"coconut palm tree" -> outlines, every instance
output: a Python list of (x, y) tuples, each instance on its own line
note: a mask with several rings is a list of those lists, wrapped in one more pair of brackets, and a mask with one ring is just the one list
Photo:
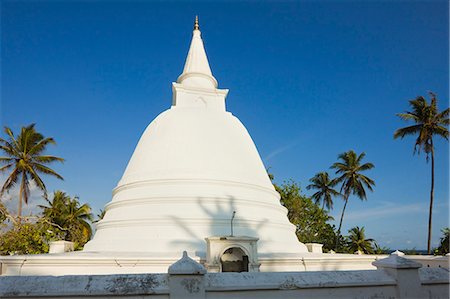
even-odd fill
[(71, 197), (64, 192), (60, 191), (55, 191), (52, 200), (46, 199), (47, 203), (47, 206), (39, 205), (42, 210), (44, 218), (44, 221), (57, 228), (60, 232), (59, 237), (61, 237), (68, 241), (76, 242), (81, 246), (91, 238), (92, 230), (90, 223), (93, 221), (93, 217), (90, 206), (87, 204), (80, 204), (78, 197)]
[(18, 219), (20, 221), (22, 210), (22, 200), (27, 205), (30, 194), (30, 183), (33, 182), (46, 196), (46, 187), (39, 174), (50, 175), (62, 180), (62, 176), (46, 165), (56, 161), (63, 163), (64, 159), (54, 156), (43, 154), (49, 144), (56, 144), (53, 138), (45, 137), (35, 130), (35, 125), (33, 124), (21, 128), (20, 134), (16, 137), (10, 128), (4, 126), (4, 131), (8, 137), (6, 139), (0, 138), (0, 148), (6, 156), (0, 157), (0, 164), (6, 164), (0, 167), (0, 172), (10, 171), (9, 175), (3, 185), (0, 191), (0, 197), (18, 184), (19, 184)]
[(347, 247), (349, 251), (354, 253), (357, 252), (362, 252), (367, 254), (374, 253), (372, 243), (375, 241), (372, 239), (366, 239), (365, 235), (365, 231), (364, 227), (359, 227), (357, 226), (352, 228), (348, 231), (350, 233), (349, 234), (346, 239), (347, 239)]
[(440, 113), (437, 106), (437, 99), (435, 94), (430, 92), (431, 101), (430, 105), (422, 95), (413, 100), (408, 101), (412, 110), (412, 111), (397, 114), (402, 120), (415, 122), (413, 125), (401, 128), (395, 131), (394, 136), (395, 139), (400, 138), (402, 139), (406, 136), (413, 135), (417, 135), (413, 153), (419, 153), (422, 149), (426, 154), (426, 160), (429, 161), (429, 157), (431, 156), (431, 186), (429, 212), (428, 231), (427, 250), (429, 255), (431, 252), (432, 223), (432, 215), (434, 195), (434, 149), (433, 138), (435, 135), (440, 136), (448, 140), (449, 136), (449, 132), (448, 128), (449, 122), (449, 107)]
[(332, 169), (336, 169), (336, 174), (340, 176), (335, 179), (337, 184), (341, 184), (340, 192), (343, 196), (344, 204), (336, 237), (336, 251), (338, 246), (343, 219), (346, 207), (348, 203), (349, 196), (353, 194), (361, 200), (367, 200), (366, 189), (373, 191), (373, 187), (375, 183), (372, 179), (360, 173), (375, 167), (372, 163), (366, 163), (362, 164), (365, 154), (364, 152), (358, 155), (352, 150), (342, 153), (338, 157), (339, 161), (334, 163), (331, 167)]
[(335, 197), (341, 194), (332, 188), (336, 185), (335, 180), (330, 180), (328, 172), (319, 172), (314, 177), (309, 180), (312, 184), (308, 185), (306, 188), (307, 190), (314, 189), (318, 191), (311, 196), (311, 197), (317, 205), (322, 201), (322, 211), (325, 205), (329, 211), (333, 207), (333, 201), (332, 197)]
[(440, 240), (440, 244), (438, 248), (436, 248), (435, 253), (436, 254), (444, 255), (449, 253), (450, 233), (450, 228), (446, 227), (446, 228), (441, 229), (441, 231), (443, 234), (443, 235)]

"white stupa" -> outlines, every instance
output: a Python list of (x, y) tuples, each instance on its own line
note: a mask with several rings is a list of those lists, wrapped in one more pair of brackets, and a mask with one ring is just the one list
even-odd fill
[(205, 259), (207, 248), (205, 238), (230, 235), (232, 214), (236, 212), (233, 222), (234, 235), (259, 238), (256, 249), (261, 257), (282, 256), (307, 252), (306, 246), (299, 242), (295, 234), (295, 227), (288, 221), (286, 208), (280, 205), (280, 195), (275, 191), (253, 141), (239, 119), (226, 111), (225, 102), (228, 90), (217, 88), (218, 83), (212, 74), (205, 51), (197, 20), (183, 72), (173, 86), (172, 106), (154, 119), (144, 132), (117, 187), (113, 191), (113, 200), (105, 206), (106, 213), (104, 219), (98, 223), (94, 239), (85, 245), (85, 252), (144, 252), (164, 256), (178, 256), (185, 249), (190, 255)]
[(309, 249), (296, 238), (294, 226), (288, 221), (287, 210), (279, 203), (280, 196), (275, 190), (268, 176), (254, 143), (242, 123), (224, 107), (228, 90), (217, 88), (218, 84), (211, 71), (204, 48), (199, 27), (196, 20), (191, 44), (183, 72), (173, 86), (172, 106), (153, 120), (143, 134), (118, 185), (113, 191), (112, 201), (105, 206), (105, 218), (99, 222), (93, 239), (86, 244), (82, 252), (65, 252), (71, 245), (64, 241), (55, 242), (49, 254), (0, 256), (0, 275), (63, 275), (133, 273), (164, 273), (186, 250), (190, 257), (204, 265), (209, 272), (230, 271), (296, 271), (370, 269), (376, 256), (362, 256), (321, 253), (321, 244), (308, 244)]

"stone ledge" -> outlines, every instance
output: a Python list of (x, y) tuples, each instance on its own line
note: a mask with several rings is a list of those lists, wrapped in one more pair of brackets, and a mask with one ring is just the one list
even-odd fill
[(0, 298), (7, 297), (26, 297), (31, 298), (40, 297), (63, 296), (99, 296), (132, 295), (168, 294), (169, 290), (167, 278), (168, 274), (126, 274), (124, 275), (81, 275), (59, 276), (4, 276), (0, 277)]

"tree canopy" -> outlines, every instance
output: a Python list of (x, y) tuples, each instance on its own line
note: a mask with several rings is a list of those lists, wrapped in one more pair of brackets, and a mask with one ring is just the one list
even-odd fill
[(375, 167), (372, 163), (361, 163), (365, 156), (364, 152), (358, 155), (352, 150), (349, 151), (339, 154), (338, 161), (333, 164), (331, 168), (336, 170), (336, 175), (339, 175), (335, 180), (337, 184), (341, 184), (340, 192), (343, 196), (344, 204), (336, 237), (336, 250), (338, 250), (338, 246), (341, 242), (340, 237), (341, 229), (345, 211), (349, 197), (352, 194), (363, 200), (367, 200), (366, 189), (373, 191), (373, 186), (375, 186), (375, 182), (370, 178), (361, 173)]
[(431, 253), (432, 221), (434, 194), (434, 164), (435, 162), (433, 136), (439, 136), (447, 140), (449, 137), (449, 133), (448, 126), (450, 122), (449, 117), (449, 107), (440, 113), (437, 104), (437, 98), (435, 94), (431, 92), (430, 93), (431, 100), (429, 104), (423, 96), (420, 96), (413, 100), (410, 100), (409, 103), (411, 110), (404, 113), (397, 114), (402, 120), (415, 122), (414, 124), (406, 127), (401, 128), (395, 131), (394, 138), (400, 138), (402, 139), (407, 136), (417, 136), (414, 147), (414, 153), (418, 152), (419, 154), (422, 149), (426, 154), (427, 163), (431, 154), (431, 184), (429, 209), (428, 228), (427, 250), (429, 255)]
[(281, 197), (280, 201), (283, 206), (287, 208), (288, 212), (288, 218), (291, 223), (295, 225), (296, 229), (296, 234), (299, 240), (304, 243), (319, 243), (324, 244), (323, 249), (327, 251), (332, 249), (334, 245), (334, 240), (335, 236), (334, 231), (334, 227), (327, 222), (333, 218), (327, 214), (329, 213), (322, 209), (309, 198), (301, 193), (301, 189), (299, 184), (291, 180), (290, 180), (278, 185), (274, 185)]
[(357, 226), (352, 228), (348, 231), (350, 235), (346, 236), (347, 250), (351, 253), (359, 252), (369, 254), (374, 253), (374, 247), (373, 249), (374, 243), (373, 245), (374, 241), (373, 239), (366, 239), (364, 227), (361, 227)]
[(314, 177), (309, 180), (311, 184), (310, 184), (305, 188), (308, 190), (312, 189), (317, 191), (311, 197), (317, 205), (322, 201), (322, 210), (325, 205), (328, 210), (331, 210), (333, 207), (333, 197), (341, 196), (339, 195), (341, 194), (332, 188), (338, 183), (334, 180), (330, 179), (328, 172), (319, 172)]
[(93, 217), (90, 206), (87, 204), (80, 204), (78, 197), (71, 197), (64, 192), (60, 191), (54, 191), (52, 200), (46, 199), (48, 205), (42, 205), (38, 206), (42, 209), (43, 216), (42, 221), (52, 226), (48, 230), (51, 230), (56, 238), (69, 241), (75, 242), (75, 247), (78, 248), (82, 247), (86, 242), (90, 240), (92, 233), (91, 223), (93, 222)]
[(0, 149), (5, 156), (0, 157), (0, 163), (5, 165), (0, 167), (0, 172), (4, 172), (9, 171), (9, 174), (0, 190), (0, 197), (5, 193), (12, 189), (19, 183), (18, 216), (20, 222), (22, 207), (22, 200), (26, 205), (30, 196), (30, 182), (34, 183), (46, 195), (47, 190), (43, 180), (40, 176), (40, 174), (50, 175), (62, 180), (62, 176), (46, 165), (55, 162), (64, 162), (63, 158), (44, 154), (48, 145), (55, 144), (54, 138), (45, 137), (34, 129), (36, 125), (32, 124), (21, 128), (19, 135), (15, 136), (12, 130), (8, 127), (4, 127), (4, 132), (8, 135), (6, 139), (0, 138)]

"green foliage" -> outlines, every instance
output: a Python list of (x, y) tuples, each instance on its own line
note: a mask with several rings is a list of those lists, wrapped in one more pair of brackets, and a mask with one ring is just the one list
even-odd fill
[(55, 191), (52, 200), (46, 199), (48, 206), (41, 206), (43, 213), (42, 223), (46, 223), (49, 227), (48, 228), (53, 234), (55, 239), (61, 239), (74, 242), (76, 249), (80, 249), (86, 242), (90, 240), (92, 233), (92, 229), (90, 224), (93, 220), (93, 216), (89, 205), (80, 203), (77, 197), (71, 197), (64, 192), (60, 191)]
[(40, 223), (30, 223), (26, 222), (16, 224), (12, 229), (4, 233), (0, 237), (0, 255), (17, 254), (39, 254), (48, 252), (48, 235), (44, 226)]
[(333, 197), (341, 196), (339, 195), (341, 194), (332, 188), (336, 185), (336, 180), (331, 180), (327, 172), (319, 172), (314, 177), (309, 180), (312, 183), (305, 188), (308, 190), (313, 189), (318, 191), (314, 193), (311, 197), (317, 205), (322, 201), (322, 210), (325, 205), (329, 211), (333, 206)]
[(436, 255), (444, 255), (448, 253), (449, 253), (449, 246), (450, 232), (450, 228), (446, 227), (447, 228), (444, 228), (440, 231), (444, 234), (443, 235), (440, 239), (440, 243), (439, 247), (434, 250), (436, 251), (434, 251)]
[[(48, 240), (65, 240), (75, 242), (75, 249), (80, 249), (91, 237), (92, 231), (90, 223), (93, 219), (89, 205), (80, 203), (77, 197), (71, 197), (60, 191), (55, 191), (51, 201), (47, 199), (46, 187), (40, 176), (42, 174), (50, 175), (62, 180), (62, 177), (47, 165), (54, 162), (64, 162), (62, 158), (44, 154), (49, 144), (55, 144), (54, 138), (46, 138), (34, 129), (36, 125), (32, 124), (22, 128), (16, 137), (10, 128), (5, 127), (6, 139), (0, 138), (0, 149), (5, 156), (0, 158), (0, 172), (10, 172), (0, 191), (0, 196), (17, 186), (19, 187), (18, 210), (18, 220), (9, 214), (4, 205), (0, 203), (0, 225), (7, 218), (11, 220), (12, 226), (3, 225), (7, 230), (0, 235), (0, 254), (24, 254), (43, 253), (48, 251)], [(43, 192), (48, 205), (42, 206), (43, 216), (32, 217), (39, 219), (34, 223), (26, 222), (22, 224), (21, 219), (22, 202), (28, 203), (31, 181)]]
[(373, 247), (375, 255), (376, 254), (388, 254), (392, 252), (393, 251), (389, 248), (384, 246), (382, 247), (379, 246), (376, 241), (373, 241), (373, 243), (374, 247)]
[(7, 212), (6, 208), (3, 204), (3, 203), (0, 202), (0, 224), (1, 224), (6, 220), (7, 216)]
[(63, 162), (62, 158), (43, 154), (49, 144), (55, 144), (54, 138), (46, 138), (35, 130), (34, 123), (26, 127), (22, 127), (21, 131), (17, 138), (9, 127), (4, 127), (4, 132), (8, 135), (6, 139), (0, 138), (0, 150), (6, 155), (0, 158), (0, 164), (5, 164), (0, 167), (0, 172), (10, 171), (0, 191), (0, 197), (7, 192), (19, 184), (18, 216), (20, 221), (22, 206), (22, 201), (27, 204), (30, 196), (30, 181), (34, 182), (36, 186), (46, 194), (46, 187), (39, 174), (44, 174), (53, 176), (59, 179), (63, 179), (60, 175), (46, 165), (56, 161)]
[(431, 252), (432, 217), (434, 194), (434, 153), (433, 136), (439, 136), (447, 140), (449, 139), (449, 133), (448, 126), (450, 123), (449, 115), (450, 111), (449, 107), (440, 113), (437, 104), (437, 98), (435, 94), (430, 91), (431, 100), (430, 105), (422, 95), (413, 100), (408, 101), (412, 110), (412, 111), (397, 114), (402, 120), (415, 122), (413, 125), (401, 128), (395, 131), (394, 138), (402, 138), (412, 135), (417, 136), (414, 147), (414, 153), (418, 152), (419, 154), (422, 149), (426, 154), (426, 160), (428, 161), (431, 153), (431, 181), (430, 204), (428, 224), (428, 231), (427, 250), (429, 255)]
[(13, 226), (5, 232), (0, 234), (0, 254), (36, 254), (48, 252), (48, 245), (50, 241), (59, 240), (65, 240), (74, 242), (76, 250), (81, 249), (84, 244), (90, 239), (92, 232), (90, 224), (92, 220), (92, 216), (89, 205), (80, 203), (76, 197), (70, 197), (66, 193), (59, 191), (55, 191), (51, 201), (47, 199), (48, 206), (40, 206), (44, 212), (42, 217), (36, 216), (37, 220), (36, 223), (24, 222), (15, 222)]
[(297, 237), (301, 242), (306, 243), (314, 242), (324, 244), (324, 250), (327, 251), (332, 249), (334, 245), (334, 237), (335, 239), (334, 227), (327, 222), (332, 219), (327, 212), (323, 210), (318, 206), (309, 198), (301, 193), (300, 185), (291, 180), (279, 185), (281, 186), (274, 185), (276, 189), (281, 195), (281, 204), (287, 208), (289, 221), (295, 225)]
[(375, 186), (375, 182), (370, 178), (362, 174), (361, 172), (374, 168), (373, 163), (366, 163), (362, 164), (365, 154), (364, 152), (358, 155), (352, 150), (342, 153), (338, 157), (339, 161), (334, 163), (331, 168), (336, 170), (338, 176), (335, 180), (336, 184), (341, 184), (340, 193), (343, 194), (344, 204), (339, 225), (337, 232), (336, 243), (336, 250), (338, 250), (341, 229), (345, 211), (349, 197), (352, 194), (363, 200), (367, 200), (366, 189), (373, 191), (373, 186)]
[(417, 136), (414, 148), (414, 153), (422, 150), (428, 155), (433, 151), (433, 136), (435, 135), (440, 136), (448, 140), (449, 136), (448, 124), (450, 123), (449, 118), (449, 107), (440, 113), (437, 106), (437, 100), (436, 95), (430, 92), (431, 100), (430, 104), (422, 95), (413, 100), (408, 101), (412, 110), (412, 111), (397, 114), (402, 120), (415, 122), (413, 125), (396, 130), (394, 134), (394, 138), (403, 138), (410, 135), (415, 135)]
[(337, 184), (341, 183), (341, 191), (346, 199), (351, 194), (355, 195), (362, 200), (366, 200), (367, 198), (365, 187), (372, 192), (375, 185), (375, 182), (371, 179), (360, 172), (374, 168), (373, 163), (367, 163), (361, 164), (362, 161), (366, 154), (364, 152), (358, 155), (352, 150), (348, 151), (337, 156), (340, 161), (334, 163), (331, 168), (336, 170), (336, 174), (339, 175), (336, 179)]
[(349, 234), (346, 238), (347, 251), (350, 253), (361, 252), (368, 254), (370, 254), (374, 253), (373, 244), (374, 240), (372, 239), (366, 239), (364, 226), (360, 228), (360, 227), (357, 226), (352, 228), (348, 231), (350, 233)]

